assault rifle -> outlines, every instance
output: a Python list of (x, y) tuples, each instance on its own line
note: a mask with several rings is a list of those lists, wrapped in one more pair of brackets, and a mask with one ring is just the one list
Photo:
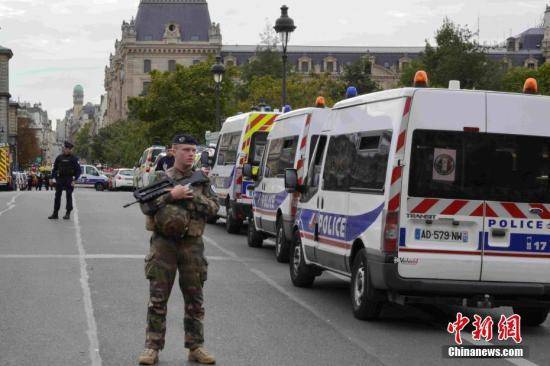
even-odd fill
[(137, 190), (133, 192), (133, 196), (137, 200), (122, 207), (126, 208), (137, 203), (146, 203), (154, 200), (168, 193), (168, 189), (172, 188), (178, 185), (190, 186), (202, 183), (208, 183), (209, 179), (200, 171), (195, 171), (191, 177), (179, 180), (175, 180), (169, 177), (167, 177), (153, 184)]

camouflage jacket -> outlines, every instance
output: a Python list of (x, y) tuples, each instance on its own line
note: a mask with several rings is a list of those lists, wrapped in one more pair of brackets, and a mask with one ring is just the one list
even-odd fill
[[(142, 211), (155, 212), (167, 205), (180, 205), (184, 207), (189, 216), (189, 222), (186, 235), (195, 237), (203, 235), (206, 219), (210, 216), (217, 214), (219, 207), (217, 198), (211, 188), (211, 184), (207, 183), (194, 186), (192, 186), (194, 196), (192, 200), (173, 200), (170, 194), (163, 195), (155, 200), (146, 204), (142, 204)], [(178, 180), (189, 178), (193, 173), (192, 169), (184, 173), (173, 167), (165, 171), (156, 171), (152, 183), (162, 179), (167, 175), (173, 179)], [(156, 222), (154, 216), (146, 216), (146, 229), (150, 231), (158, 231), (159, 226), (164, 224), (160, 222)], [(143, 205), (149, 206), (145, 210)]]

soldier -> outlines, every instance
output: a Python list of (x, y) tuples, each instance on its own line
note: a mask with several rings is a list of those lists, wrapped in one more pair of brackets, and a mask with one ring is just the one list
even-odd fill
[(53, 214), (47, 218), (50, 219), (58, 219), (58, 214), (61, 204), (62, 191), (66, 190), (66, 213), (63, 219), (70, 220), (70, 213), (73, 209), (72, 200), (72, 194), (74, 187), (74, 180), (77, 180), (81, 174), (81, 168), (76, 156), (72, 155), (72, 151), (73, 145), (67, 141), (64, 144), (63, 154), (59, 155), (55, 160), (52, 172), (52, 178), (54, 178), (56, 183), (56, 190)]
[[(145, 274), (150, 283), (150, 297), (148, 309), (145, 348), (139, 358), (139, 363), (143, 365), (152, 365), (158, 363), (158, 353), (163, 349), (165, 342), (167, 304), (177, 271), (179, 273), (179, 285), (184, 298), (185, 306), (184, 326), (185, 330), (185, 347), (189, 349), (188, 360), (205, 364), (215, 364), (215, 358), (204, 348), (203, 321), (204, 316), (203, 297), (203, 286), (207, 276), (207, 262), (204, 256), (204, 245), (202, 237), (207, 217), (215, 214), (219, 207), (216, 197), (207, 183), (192, 187), (179, 185), (172, 189), (165, 195), (152, 202), (140, 206), (146, 217), (146, 229), (153, 232), (150, 243), (150, 251), (145, 260)], [(157, 172), (154, 181), (161, 179), (166, 175), (176, 180), (188, 178), (193, 174), (192, 168), (196, 151), (197, 140), (188, 135), (176, 135), (173, 140), (173, 146), (175, 158), (174, 166), (166, 171)]]

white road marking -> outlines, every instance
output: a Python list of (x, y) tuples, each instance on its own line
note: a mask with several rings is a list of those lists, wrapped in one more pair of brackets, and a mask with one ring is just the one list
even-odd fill
[(80, 281), (83, 293), (84, 304), (88, 327), (87, 333), (89, 340), (89, 353), (91, 360), (91, 366), (102, 366), (102, 360), (99, 351), (99, 344), (97, 332), (97, 327), (91, 297), (91, 293), (89, 283), (89, 275), (87, 271), (87, 266), (85, 258), (86, 253), (83, 245), (80, 225), (79, 220), (78, 211), (75, 194), (73, 198), (74, 212), (74, 220), (76, 235), (76, 240), (78, 249), (80, 266), (80, 272), (81, 274)]
[[(5, 255), (0, 255), (0, 259), (82, 259), (80, 258), (87, 259), (136, 259), (143, 260), (145, 256), (144, 254), (87, 254), (83, 256), (79, 255), (47, 254), (32, 255), (10, 254), (3, 254)], [(237, 259), (229, 257), (221, 256), (207, 256), (207, 260), (218, 261), (237, 261)], [(249, 262), (260, 261), (259, 259), (246, 258), (241, 261)]]
[(323, 315), (314, 308), (289, 292), (274, 281), (261, 271), (256, 269), (250, 268), (250, 271), (262, 279), (278, 291), (308, 311), (335, 331), (350, 342), (364, 351), (370, 356), (376, 359), (380, 364), (384, 364), (376, 354), (375, 348), (374, 349), (363, 342), (342, 330), (330, 321), (330, 319), (326, 319)]
[(241, 260), (238, 255), (233, 252), (226, 249), (217, 243), (212, 239), (204, 235), (203, 234), (203, 239), (208, 243), (214, 246), (225, 254), (230, 257), (239, 260), (237, 261), (241, 261)]
[(0, 216), (6, 212), (7, 212), (16, 207), (15, 202), (17, 198), (22, 194), (20, 193), (19, 193), (12, 197), (12, 199), (5, 205), (9, 207), (1, 211), (0, 212)]

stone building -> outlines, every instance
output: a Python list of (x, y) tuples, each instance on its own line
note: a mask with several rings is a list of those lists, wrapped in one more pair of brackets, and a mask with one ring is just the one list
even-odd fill
[(57, 144), (56, 132), (52, 127), (52, 122), (48, 117), (48, 113), (42, 107), (41, 103), (36, 103), (32, 104), (27, 102), (18, 103), (17, 118), (27, 119), (30, 121), (29, 128), (33, 130), (38, 142), (38, 146), (41, 151), (42, 164), (47, 165), (51, 165), (59, 152)]
[[(127, 98), (146, 94), (150, 81), (149, 72), (153, 70), (168, 71), (174, 69), (176, 64), (190, 65), (204, 60), (210, 55), (221, 54), (226, 66), (237, 66), (245, 64), (254, 59), (257, 45), (222, 45), (222, 38), (219, 24), (211, 22), (206, 0), (141, 0), (136, 18), (122, 23), (122, 39), (115, 42), (115, 53), (110, 55), (110, 63), (105, 69), (105, 88), (107, 92), (107, 110), (105, 118), (106, 125), (127, 117), (128, 113)], [(349, 64), (363, 57), (370, 59), (372, 78), (383, 88), (391, 88), (396, 86), (405, 67), (423, 51), (425, 47), (375, 47), (309, 46), (289, 45), (288, 51), (289, 65), (297, 72), (306, 73), (328, 73), (337, 77), (343, 70), (344, 65)], [(539, 27), (530, 29), (514, 37), (509, 38), (504, 46), (487, 49), (488, 56), (492, 59), (504, 62), (510, 66), (521, 66), (536, 68), (550, 58), (550, 7), (546, 7), (543, 24)]]
[(74, 143), (78, 131), (87, 123), (91, 123), (91, 134), (97, 133), (98, 127), (100, 117), (100, 105), (95, 105), (89, 102), (84, 105), (84, 88), (80, 85), (76, 85), (73, 90), (73, 106), (65, 112), (65, 117), (56, 127), (58, 131), (57, 136), (60, 143), (66, 140)]
[(8, 118), (9, 100), (11, 96), (9, 92), (9, 62), (13, 55), (12, 50), (0, 46), (0, 144), (6, 144), (9, 142), (8, 135)]

